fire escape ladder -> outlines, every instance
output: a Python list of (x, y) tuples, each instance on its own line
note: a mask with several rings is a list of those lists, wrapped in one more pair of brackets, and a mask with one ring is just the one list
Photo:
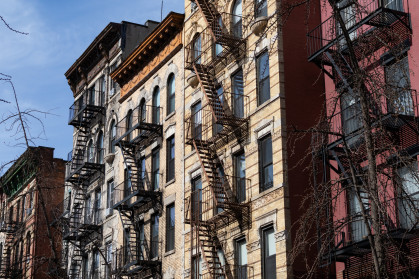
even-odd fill
[(194, 2), (197, 4), (197, 5), (199, 9), (204, 16), (205, 22), (206, 20), (207, 26), (213, 27), (216, 22), (215, 26), (218, 26), (219, 30), (216, 27), (215, 30), (211, 27), (211, 34), (215, 42), (217, 39), (216, 33), (217, 35), (221, 29), (217, 21), (220, 15), (219, 14), (213, 6), (209, 3), (211, 1), (205, 0), (198, 0)]
[(74, 151), (72, 157), (71, 171), (73, 172), (76, 171), (78, 167), (82, 164), (85, 157), (86, 150), (88, 143), (88, 138), (91, 131), (90, 131), (89, 127), (80, 127), (78, 130), (75, 147), (74, 146)]
[(135, 158), (135, 147), (124, 147), (120, 142), (120, 149), (121, 149), (124, 162), (124, 164), (127, 170), (129, 170), (129, 177), (124, 178), (130, 181), (133, 188), (133, 192), (137, 191), (139, 186), (139, 182), (138, 171), (137, 162)]
[(80, 246), (76, 244), (73, 243), (73, 252), (71, 260), (70, 268), (69, 273), (69, 278), (72, 279), (81, 279), (82, 277), (81, 273), (82, 269), (81, 268), (83, 260), (83, 253)]
[(124, 243), (126, 254), (125, 265), (130, 266), (136, 264), (138, 260), (137, 237), (135, 228), (134, 223), (134, 213), (131, 211), (125, 210), (127, 211), (118, 210), (124, 232)]
[(224, 270), (222, 269), (220, 260), (217, 252), (217, 248), (215, 244), (215, 237), (213, 234), (211, 226), (202, 224), (200, 225), (198, 230), (199, 236), (199, 243), (201, 250), (202, 255), (205, 262), (207, 266), (208, 274), (209, 272), (212, 278), (221, 278), (225, 277)]
[(5, 242), (3, 248), (2, 255), (2, 259), (0, 269), (0, 278), (13, 278), (13, 273), (14, 267), (12, 264), (12, 255), (11, 255), (15, 237), (14, 234), (15, 230), (10, 230), (6, 233), (5, 238)]
[(340, 81), (338, 80), (342, 81), (344, 88), (346, 88), (350, 94), (353, 94), (352, 89), (350, 86), (350, 80), (353, 75), (353, 71), (350, 65), (345, 57), (340, 51), (335, 51), (329, 50), (324, 52), (330, 62), (335, 71), (337, 75), (336, 77), (335, 75), (335, 82)]

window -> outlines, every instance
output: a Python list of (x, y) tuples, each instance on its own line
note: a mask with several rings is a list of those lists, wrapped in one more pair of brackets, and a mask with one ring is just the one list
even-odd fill
[[(220, 247), (217, 251), (217, 256), (219, 260), (219, 264), (218, 268), (222, 270), (225, 274), (225, 256), (223, 251)], [(219, 275), (215, 278), (220, 279), (224, 279), (227, 278), (223, 275)]]
[(256, 0), (255, 3), (255, 18), (262, 17), (267, 17), (267, 0)]
[(234, 169), (235, 187), (237, 201), (240, 203), (245, 201), (246, 199), (246, 173), (245, 156), (243, 152), (234, 155), (233, 160), (234, 160), (233, 165)]
[[(223, 47), (222, 45), (218, 43), (214, 43), (213, 45), (214, 47), (213, 51), (214, 51), (213, 55), (216, 57), (222, 56), (221, 55), (223, 51)], [(221, 30), (223, 29), (223, 25), (222, 18), (220, 15), (216, 21), (217, 25), (218, 23), (217, 29), (218, 27), (220, 31)]]
[[(216, 194), (217, 198), (216, 200), (218, 204), (214, 209), (215, 210), (214, 213), (215, 215), (220, 213), (224, 211), (224, 207), (223, 205), (225, 202), (225, 195), (224, 190), (223, 192), (219, 192)], [(225, 179), (225, 173), (223, 168), (221, 164), (218, 164), (216, 168), (216, 175), (218, 176), (218, 180), (222, 186), (223, 190), (224, 189)]]
[[(91, 197), (89, 194), (85, 202), (85, 223), (88, 224), (92, 224), (93, 218), (93, 209)], [(77, 211), (74, 212), (78, 212), (78, 209)]]
[(145, 122), (146, 120), (146, 107), (145, 100), (143, 97), (140, 102), (140, 113), (141, 119), (140, 117), (140, 122)]
[[(361, 108), (359, 100), (359, 96), (354, 92), (351, 93), (347, 92), (342, 95), (340, 100), (341, 102), (341, 117), (343, 133), (346, 135), (350, 135), (362, 128), (361, 114)], [(361, 135), (353, 136), (347, 138), (347, 142), (349, 146), (351, 146), (356, 143)]]
[(88, 89), (88, 98), (89, 96), (88, 102), (89, 100), (88, 104), (93, 106), (97, 103), (95, 101), (96, 99), (96, 94), (95, 85), (92, 86), (92, 87)]
[(192, 180), (192, 191), (191, 196), (192, 208), (192, 213), (193, 215), (191, 216), (193, 220), (201, 220), (202, 218), (202, 182), (201, 177), (197, 177)]
[[(347, 30), (351, 29), (356, 23), (357, 11), (356, 5), (352, 3), (350, 5), (350, 1), (344, 0), (340, 0), (337, 4), (338, 9), (340, 9), (340, 13), (346, 29)], [(346, 47), (347, 43), (345, 38), (344, 38), (342, 29), (338, 22), (336, 24), (338, 28), (337, 32), (340, 38), (339, 43), (342, 47)], [(350, 40), (354, 40), (356, 37), (356, 31), (353, 31), (349, 33)]]
[(241, 38), (242, 36), (242, 0), (236, 0), (234, 4), (232, 14), (233, 12), (232, 25), (232, 32), (234, 36)]
[[(84, 92), (83, 95), (78, 99), (77, 103), (78, 103), (77, 105), (78, 107), (74, 112), (78, 119), (78, 121), (81, 121), (83, 116), (83, 113), (79, 113), (84, 109)], [(73, 117), (72, 119), (74, 119)]]
[(270, 135), (259, 141), (259, 152), (260, 178), (260, 192), (262, 192), (272, 187), (273, 187), (273, 170), (272, 141)]
[[(85, 255), (84, 257), (83, 255), (82, 264), (83, 268), (82, 273), (82, 278), (88, 278), (89, 270), (90, 270), (89, 265), (89, 263), (87, 255)], [(72, 264), (73, 268), (77, 268), (77, 262), (73, 262)]]
[(110, 153), (115, 153), (115, 148), (116, 130), (116, 121), (114, 120), (112, 120), (110, 125), (109, 142), (109, 147)]
[(159, 217), (157, 214), (153, 214), (151, 217), (151, 248), (150, 255), (151, 259), (158, 257), (159, 241)]
[(258, 105), (260, 105), (270, 99), (270, 88), (269, 67), (269, 56), (267, 51), (266, 51), (256, 57), (257, 71), (257, 81), (258, 101)]
[(28, 232), (26, 236), (26, 263), (28, 264), (30, 260), (31, 252), (31, 236), (29, 232)]
[(202, 137), (202, 119), (201, 102), (198, 102), (191, 107), (192, 119), (192, 135), (194, 139), (201, 139)]
[(200, 34), (196, 34), (193, 40), (193, 46), (192, 59), (195, 64), (201, 64), (201, 38)]
[(106, 93), (106, 81), (105, 76), (103, 76), (99, 79), (99, 83), (100, 99), (100, 103), (99, 101), (100, 106), (104, 106), (106, 101), (105, 99)]
[(167, 152), (166, 158), (167, 172), (166, 182), (173, 180), (175, 177), (175, 137), (173, 136), (167, 140), (167, 146), (166, 144)]
[(241, 118), (244, 117), (244, 87), (243, 74), (242, 70), (240, 70), (233, 75), (232, 75), (231, 79), (232, 83), (233, 99), (233, 105), (234, 115)]
[(95, 190), (95, 194), (94, 209), (94, 220), (95, 224), (99, 224), (101, 220), (100, 221), (101, 200), (101, 192), (100, 188), (99, 188)]
[[(110, 81), (110, 90), (109, 95), (111, 96), (118, 92), (120, 89), (119, 85), (118, 83), (114, 81), (109, 77)], [(117, 62), (116, 62), (110, 66), (110, 73), (112, 73), (117, 67)]]
[(103, 164), (104, 155), (103, 142), (103, 133), (104, 132), (100, 131), (98, 136), (97, 143), (97, 161), (99, 164)]
[(131, 167), (129, 166), (127, 166), (124, 171), (124, 179), (125, 177), (124, 184), (124, 196), (125, 198), (129, 197), (132, 193), (132, 174)]
[(153, 110), (152, 119), (152, 123), (157, 124), (161, 123), (160, 118), (160, 89), (158, 86), (154, 88), (152, 100)]
[[(220, 105), (222, 109), (224, 106), (224, 101), (225, 103), (224, 96), (224, 91), (222, 86), (219, 86), (216, 90), (218, 98), (219, 102), (220, 100)], [(213, 133), (215, 135), (222, 131), (223, 127), (223, 126), (224, 125), (215, 123), (216, 122), (214, 118)]]
[(145, 157), (141, 157), (138, 164), (139, 164), (139, 169), (138, 167), (139, 174), (138, 172), (139, 181), (138, 185), (139, 189), (144, 190), (146, 185), (146, 172)]
[(198, 9), (198, 7), (195, 1), (196, 0), (191, 0), (191, 13), (192, 13)]
[(173, 112), (175, 111), (175, 77), (173, 73), (169, 75), (169, 76), (167, 84), (167, 113), (168, 115)]
[(166, 211), (166, 252), (175, 249), (175, 208), (174, 204), (170, 204), (172, 205), (167, 206)]
[(106, 260), (105, 275), (105, 279), (110, 279), (112, 278), (111, 269), (112, 259), (113, 255), (112, 248), (112, 242), (108, 242), (107, 244), (106, 242), (105, 252), (106, 250)]
[(202, 279), (202, 258), (198, 255), (193, 257), (192, 266), (192, 279)]
[(88, 143), (87, 150), (87, 162), (90, 163), (94, 163), (94, 155), (95, 151), (93, 146), (93, 142), (91, 139)]
[(139, 258), (140, 260), (144, 260), (145, 251), (146, 245), (145, 238), (144, 227), (144, 223), (142, 222), (140, 222), (138, 226), (139, 226), (138, 236), (139, 248)]
[(95, 279), (99, 279), (99, 272), (100, 262), (99, 251), (97, 250), (95, 250), (93, 254), (92, 265), (92, 278)]
[(397, 171), (401, 186), (399, 192), (399, 198), (398, 207), (400, 224), (402, 228), (406, 229), (410, 229), (414, 228), (417, 224), (419, 216), (418, 212), (419, 204), (419, 192), (417, 179), (418, 171), (418, 164), (416, 160), (414, 162), (406, 166), (400, 167)]
[(107, 186), (107, 208), (112, 208), (114, 204), (114, 188), (115, 190), (114, 184), (114, 180), (109, 180)]
[(129, 141), (131, 140), (131, 130), (133, 126), (133, 115), (132, 110), (129, 110), (126, 117), (126, 133), (128, 133), (126, 137), (126, 140)]
[(384, 0), (384, 7), (390, 9), (392, 9), (398, 11), (404, 11), (403, 4), (403, 0)]
[(348, 197), (348, 202), (350, 218), (350, 227), (349, 225), (351, 241), (355, 242), (360, 241), (364, 239), (364, 237), (368, 235), (367, 231), (367, 227), (365, 225), (362, 215), (362, 206), (367, 207), (364, 209), (368, 210), (369, 206), (369, 202), (367, 193), (363, 192), (359, 194), (362, 201), (362, 205), (359, 201), (358, 196), (354, 187), (349, 187), (346, 185)]
[(159, 149), (157, 148), (152, 151), (152, 188), (155, 190), (159, 189), (160, 181), (160, 174), (159, 167), (160, 163), (159, 156)]
[(410, 74), (408, 62), (408, 57), (404, 57), (404, 58), (390, 65), (385, 68), (386, 80), (388, 87), (388, 91), (386, 96), (388, 96), (388, 110), (393, 113), (414, 116), (414, 106), (411, 94), (410, 87)]
[(266, 279), (275, 279), (276, 277), (276, 252), (274, 232), (273, 226), (262, 230), (262, 234), (263, 238), (262, 239), (263, 243), (262, 248), (262, 254), (263, 274), (263, 278)]
[(27, 194), (24, 194), (22, 198), (22, 207), (23, 205), (22, 219), (23, 221), (24, 216), (28, 215), (27, 214), (27, 212), (26, 212), (28, 208), (27, 205), (28, 207), (27, 202)]
[(236, 276), (237, 279), (247, 279), (247, 255), (246, 240), (243, 238), (235, 241), (235, 260), (237, 265)]

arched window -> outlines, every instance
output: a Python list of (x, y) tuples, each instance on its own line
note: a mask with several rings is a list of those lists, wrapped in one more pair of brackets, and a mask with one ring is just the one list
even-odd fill
[(201, 64), (201, 38), (200, 34), (196, 34), (193, 40), (193, 51), (192, 56), (193, 62), (197, 64)]
[(167, 114), (168, 114), (172, 113), (175, 109), (175, 77), (173, 73), (171, 75), (170, 73), (167, 83)]
[(89, 163), (93, 163), (94, 161), (94, 151), (93, 142), (91, 139), (88, 143), (87, 148), (87, 160)]
[(153, 113), (152, 122), (156, 124), (160, 123), (160, 88), (157, 86), (156, 86), (153, 92), (152, 103), (153, 109)]
[[(129, 132), (131, 130), (133, 121), (133, 117), (132, 110), (129, 110), (126, 117), (126, 132)], [(131, 139), (131, 133), (128, 133), (127, 136), (127, 140), (130, 141)]]
[(97, 163), (102, 164), (103, 164), (103, 156), (104, 158), (103, 149), (103, 133), (104, 132), (100, 131), (97, 140)]
[(110, 153), (114, 153), (115, 151), (115, 147), (116, 129), (116, 124), (115, 120), (112, 120), (110, 125), (109, 142), (109, 147)]
[(237, 37), (242, 37), (242, 0), (236, 0), (233, 6), (233, 12), (232, 10), (233, 17), (232, 24), (233, 22), (232, 31), (233, 35)]

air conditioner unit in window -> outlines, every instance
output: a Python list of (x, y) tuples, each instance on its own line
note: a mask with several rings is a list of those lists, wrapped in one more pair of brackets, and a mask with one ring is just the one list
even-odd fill
[(107, 217), (113, 214), (113, 209), (111, 208), (107, 208), (105, 212), (106, 217)]

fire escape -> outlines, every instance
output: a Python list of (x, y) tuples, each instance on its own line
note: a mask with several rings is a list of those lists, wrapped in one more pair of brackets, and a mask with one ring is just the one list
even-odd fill
[(245, 54), (246, 44), (242, 37), (242, 20), (239, 16), (218, 12), (211, 2), (206, 0), (197, 0), (196, 3), (206, 22), (207, 26), (187, 47), (186, 68), (195, 74), (205, 99), (201, 108), (193, 109), (190, 116), (185, 117), (187, 132), (186, 143), (192, 146), (197, 152), (202, 171), (202, 177), (207, 183), (199, 189), (192, 189), (190, 195), (185, 197), (185, 222), (191, 224), (191, 260), (192, 276), (199, 269), (196, 257), (199, 256), (206, 264), (206, 270), (202, 278), (222, 278), (230, 276), (232, 272), (245, 274), (245, 272), (232, 268), (221, 258), (220, 251), (224, 252), (216, 231), (237, 221), (242, 228), (249, 225), (250, 208), (248, 203), (237, 199), (238, 194), (231, 185), (241, 179), (243, 184), (248, 184), (246, 179), (230, 177), (225, 175), (222, 160), (218, 157), (217, 150), (235, 140), (241, 143), (248, 135), (248, 100), (246, 95), (226, 92), (225, 88), (220, 89), (220, 85), (216, 82), (216, 75), (230, 63), (241, 60)]
[(113, 273), (117, 278), (128, 277), (139, 277), (143, 278), (152, 274), (161, 274), (161, 254), (157, 252), (161, 246), (159, 242), (152, 239), (148, 241), (144, 238), (144, 233), (139, 226), (139, 215), (146, 212), (153, 207), (158, 210), (162, 202), (161, 182), (160, 173), (146, 171), (145, 165), (145, 161), (141, 160), (137, 155), (154, 141), (162, 137), (162, 111), (161, 107), (151, 106), (142, 103), (117, 124), (115, 145), (118, 145), (123, 155), (125, 170), (125, 177), (124, 181), (115, 187), (113, 199), (114, 203), (112, 208), (118, 211), (124, 231), (124, 245), (117, 249), (113, 256)]
[[(315, 174), (315, 179), (321, 177), (324, 183), (329, 178), (325, 169), (331, 170), (350, 183), (350, 166), (359, 173), (363, 173), (362, 164), (365, 160), (365, 143), (362, 136), (363, 126), (359, 118), (361, 113), (359, 100), (350, 97), (356, 95), (354, 72), (351, 66), (351, 54), (353, 54), (361, 68), (366, 71), (377, 65), (386, 56), (391, 55), (397, 57), (411, 45), (412, 37), (408, 0), (387, 1), (383, 0), (368, 0), (366, 1), (346, 1), (344, 6), (337, 4), (337, 11), (341, 16), (354, 52), (350, 53), (350, 48), (335, 14), (331, 16), (314, 29), (308, 33), (308, 60), (321, 68), (333, 81), (337, 90), (341, 94), (340, 101), (341, 110), (336, 108), (336, 102), (328, 100), (327, 115), (332, 120), (321, 129), (332, 132), (328, 135), (313, 135), (314, 147), (313, 151)], [(419, 113), (416, 91), (404, 88), (396, 99), (387, 97), (394, 87), (388, 84), (373, 87), (363, 83), (362, 88), (368, 92), (371, 104), (370, 113), (374, 140), (384, 142), (395, 142), (398, 147), (392, 150), (383, 150), (383, 152), (413, 154), (419, 132), (417, 124)], [(365, 226), (360, 220), (360, 216), (352, 213), (341, 220), (333, 220), (333, 211), (325, 214), (327, 219), (325, 227), (318, 227), (318, 234), (330, 239), (328, 250), (323, 256), (323, 265), (327, 267), (332, 261), (345, 262), (348, 271), (354, 260), (359, 263), (371, 262), (367, 254), (371, 252), (366, 234)], [(395, 231), (394, 238), (398, 238), (400, 225), (389, 218), (388, 228)], [(390, 155), (387, 161), (379, 164), (378, 168), (389, 168), (393, 163)], [(368, 196), (361, 192), (362, 203), (368, 210)], [(357, 274), (368, 274), (367, 268), (356, 269)], [(351, 273), (346, 271), (343, 278), (351, 278)], [(350, 154), (356, 149), (356, 158)]]
[(12, 257), (12, 252), (14, 248), (14, 244), (20, 239), (19, 234), (18, 234), (23, 224), (17, 220), (20, 216), (16, 216), (13, 219), (14, 212), (10, 212), (7, 214), (0, 227), (0, 233), (5, 233), (5, 240), (1, 255), (2, 259), (0, 263), (0, 278), (23, 278), (23, 257), (19, 259)]
[(77, 130), (77, 134), (73, 150), (69, 153), (65, 181), (71, 184), (72, 190), (71, 194), (72, 198), (70, 212), (65, 216), (60, 219), (63, 225), (63, 241), (70, 243), (72, 248), (70, 268), (67, 273), (69, 278), (76, 279), (83, 278), (81, 273), (83, 260), (85, 256), (85, 246), (99, 238), (101, 231), (101, 218), (99, 209), (91, 200), (87, 198), (87, 189), (92, 178), (101, 176), (104, 172), (103, 153), (103, 149), (89, 143), (89, 138), (92, 132), (92, 127), (94, 123), (99, 117), (104, 116), (104, 106), (101, 104), (96, 104), (90, 90), (90, 94), (83, 92), (80, 97), (70, 108), (69, 125), (74, 126)]

